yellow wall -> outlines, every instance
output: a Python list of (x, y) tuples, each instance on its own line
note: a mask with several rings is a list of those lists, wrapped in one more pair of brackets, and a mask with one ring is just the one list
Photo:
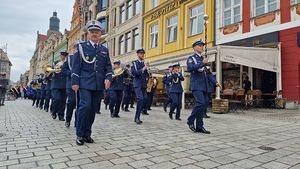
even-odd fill
[[(172, 57), (192, 52), (192, 43), (200, 39), (204, 39), (204, 27), (202, 33), (193, 36), (189, 36), (190, 25), (189, 23), (190, 13), (189, 9), (197, 5), (204, 3), (204, 13), (209, 14), (208, 33), (208, 47), (212, 47), (213, 43), (214, 27), (214, 5), (212, 0), (187, 0), (183, 3), (175, 7), (169, 7), (174, 3), (179, 3), (180, 0), (159, 0), (159, 6), (153, 9), (150, 9), (150, 0), (145, 0), (144, 31), (144, 38), (143, 45), (146, 51), (146, 59), (150, 61), (158, 60), (169, 57)], [(167, 41), (167, 18), (174, 15), (178, 15), (178, 22), (177, 39), (175, 42), (169, 43)], [(158, 32), (158, 47), (150, 49), (150, 26), (158, 22), (159, 31)], [(160, 15), (156, 15), (159, 10), (159, 12), (163, 11), (167, 11)], [(157, 17), (153, 17), (154, 14)]]

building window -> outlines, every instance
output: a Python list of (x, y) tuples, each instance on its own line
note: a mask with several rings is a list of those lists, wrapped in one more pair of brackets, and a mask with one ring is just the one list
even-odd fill
[(201, 34), (199, 33), (203, 32), (203, 24), (204, 24), (203, 22), (204, 8), (202, 3), (201, 5), (199, 5), (190, 9), (190, 36), (196, 35), (197, 34)]
[(169, 18), (168, 17), (167, 23), (167, 27), (168, 35), (167, 40), (168, 38), (168, 42), (173, 42), (177, 40), (177, 36), (178, 24), (178, 18), (177, 16), (173, 16)]
[(255, 16), (257, 16), (273, 11), (278, 9), (277, 4), (277, 0), (257, 0), (253, 1), (255, 2)]
[(156, 25), (152, 25), (150, 28), (150, 48), (156, 48), (158, 45), (158, 24), (154, 24)]
[(98, 0), (98, 12), (106, 10), (108, 6), (108, 0)]
[(116, 54), (116, 39), (114, 37), (113, 40), (112, 45), (113, 43), (112, 52), (112, 56), (115, 56)]
[(139, 29), (137, 28), (133, 30), (133, 49), (135, 50), (139, 49), (140, 45), (139, 47), (140, 43), (139, 34)]
[(157, 7), (158, 5), (158, 0), (151, 0), (151, 9)]
[(120, 36), (119, 41), (119, 54), (124, 54), (125, 52), (125, 47), (124, 36), (122, 36), (124, 35)]
[(235, 23), (240, 22), (241, 16), (241, 5), (240, 7), (241, 0), (224, 0), (224, 5), (223, 10), (224, 8), (223, 18), (224, 26), (226, 26)]
[(127, 16), (126, 14), (127, 18), (128, 19), (132, 18), (133, 14), (133, 4), (132, 0), (128, 0), (130, 1), (127, 1), (127, 12), (126, 10)]
[(126, 53), (130, 52), (132, 47), (131, 46), (132, 42), (131, 44), (132, 40), (131, 42), (131, 32), (129, 32), (125, 34), (125, 51)]
[(107, 20), (108, 22), (108, 18), (104, 17), (103, 17), (98, 20), (101, 24), (102, 28), (104, 29), (104, 33), (107, 33), (108, 24)]
[(122, 5), (120, 8), (120, 24), (124, 23), (126, 18), (125, 7), (125, 5)]
[(141, 3), (140, 5), (140, 0), (134, 0), (134, 10), (133, 15), (135, 15), (139, 13), (140, 13)]
[(105, 42), (100, 43), (107, 48), (108, 48), (108, 44), (107, 41), (103, 41)]
[(292, 5), (300, 3), (300, 0), (292, 0)]

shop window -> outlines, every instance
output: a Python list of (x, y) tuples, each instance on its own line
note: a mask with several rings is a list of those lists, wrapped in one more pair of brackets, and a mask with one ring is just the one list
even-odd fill
[(277, 0), (254, 0), (255, 16), (257, 16), (273, 11), (278, 9), (278, 4)]
[(178, 16), (173, 16), (169, 18), (168, 17), (167, 24), (167, 29), (168, 35), (167, 39), (168, 37), (168, 42), (173, 42), (177, 40), (177, 36), (178, 24)]
[(196, 35), (197, 34), (201, 34), (199, 33), (203, 32), (203, 28), (204, 20), (203, 22), (204, 11), (204, 7), (202, 3), (201, 5), (199, 5), (190, 9), (190, 36)]
[(224, 26), (226, 26), (235, 23), (240, 22), (241, 18), (241, 0), (224, 0), (223, 3), (223, 20)]
[(158, 45), (158, 24), (154, 24), (156, 25), (152, 25), (150, 28), (150, 48), (156, 48)]

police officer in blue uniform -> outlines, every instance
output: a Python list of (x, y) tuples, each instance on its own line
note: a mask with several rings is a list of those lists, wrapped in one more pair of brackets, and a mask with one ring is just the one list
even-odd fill
[(40, 74), (39, 73), (38, 78), (36, 82), (37, 86), (36, 91), (36, 100), (35, 104), (36, 108), (38, 108), (41, 98), (41, 87), (43, 79), (42, 80), (42, 75)]
[[(203, 119), (205, 112), (207, 108), (208, 98), (208, 81), (211, 81), (214, 86), (218, 86), (221, 87), (221, 85), (217, 83), (216, 79), (214, 78), (212, 74), (207, 71), (206, 67), (208, 63), (208, 59), (203, 57), (201, 54), (203, 52), (203, 48), (206, 44), (201, 40), (194, 42), (192, 46), (195, 52), (195, 54), (194, 54), (188, 58), (187, 63), (187, 70), (191, 73), (190, 82), (190, 90), (191, 90), (195, 100), (195, 105), (190, 116), (188, 118), (187, 124), (192, 131), (197, 132), (208, 134), (210, 134), (210, 132), (205, 129), (203, 125)], [(196, 119), (196, 128), (194, 124)]]
[(9, 80), (10, 79), (6, 78), (6, 73), (0, 73), (0, 106), (4, 106), (4, 103), (7, 90), (9, 84)]
[(144, 49), (138, 49), (137, 52), (138, 60), (133, 61), (131, 70), (134, 78), (133, 81), (133, 85), (137, 99), (137, 103), (136, 112), (134, 119), (134, 120), (136, 123), (137, 124), (142, 124), (142, 121), (140, 120), (140, 116), (142, 112), (146, 114), (147, 108), (146, 110), (147, 104), (147, 96), (146, 92), (149, 75), (148, 71), (149, 65), (144, 63), (144, 56), (145, 52)]
[(49, 76), (46, 76), (46, 84), (47, 84), (45, 88), (45, 98), (44, 109), (47, 113), (49, 111), (49, 107), (51, 98), (52, 98), (51, 89), (51, 83), (52, 79), (51, 76), (47, 75)]
[(100, 22), (92, 20), (88, 22), (86, 26), (88, 33), (88, 41), (80, 43), (76, 45), (76, 52), (73, 57), (72, 72), (71, 76), (72, 84), (72, 88), (75, 92), (79, 92), (80, 98), (78, 110), (77, 115), (76, 133), (77, 137), (76, 142), (77, 145), (83, 145), (84, 142), (89, 143), (94, 143), (94, 141), (91, 137), (92, 130), (92, 125), (94, 121), (95, 117), (95, 113), (100, 103), (101, 93), (103, 93), (103, 90), (109, 88), (112, 80), (112, 67), (109, 55), (108, 49), (104, 46), (100, 44), (101, 37), (103, 29)]
[(171, 84), (169, 89), (169, 93), (172, 100), (172, 102), (169, 114), (169, 118), (172, 119), (173, 119), (172, 115), (176, 108), (176, 114), (175, 119), (177, 120), (181, 120), (180, 116), (180, 112), (182, 107), (182, 96), (183, 90), (181, 82), (184, 81), (184, 78), (181, 71), (180, 64), (174, 64), (172, 73), (168, 78), (168, 82)]
[[(62, 68), (62, 72), (67, 78), (66, 85), (67, 99), (66, 108), (67, 106), (66, 115), (66, 119), (65, 126), (68, 127), (70, 126), (70, 122), (71, 122), (74, 110), (78, 104), (79, 102), (79, 97), (78, 93), (76, 94), (72, 89), (71, 77), (71, 73), (72, 67), (71, 68), (72, 63), (72, 59), (73, 57), (71, 54), (64, 63)], [(75, 127), (76, 125), (76, 114), (77, 110), (75, 110)]]
[(163, 78), (163, 84), (165, 85), (165, 89), (167, 94), (167, 99), (164, 104), (164, 111), (167, 112), (167, 109), (168, 105), (172, 103), (170, 93), (169, 94), (170, 85), (171, 85), (169, 81), (168, 82), (168, 78), (171, 76), (173, 69), (173, 65), (171, 65), (167, 68), (169, 68), (169, 71), (166, 73), (165, 74)]
[(131, 73), (129, 69), (130, 69), (130, 65), (126, 65), (126, 71), (128, 75), (128, 77), (124, 79), (124, 89), (123, 93), (124, 93), (122, 105), (122, 110), (124, 110), (126, 112), (130, 112), (129, 109), (129, 105), (131, 100), (132, 86), (132, 77)]
[(124, 79), (128, 77), (128, 75), (125, 69), (123, 70), (120, 65), (122, 63), (119, 61), (117, 61), (113, 63), (114, 70), (113, 77), (113, 79), (110, 88), (110, 102), (109, 106), (111, 115), (111, 117), (120, 118), (119, 113), (122, 100), (124, 87)]
[(41, 92), (40, 97), (39, 108), (42, 110), (44, 106), (44, 103), (46, 95), (46, 87), (47, 85), (46, 80), (46, 76), (43, 74), (41, 74), (42, 81), (41, 84)]
[(58, 115), (59, 121), (65, 121), (64, 116), (65, 107), (66, 103), (66, 96), (67, 98), (66, 91), (66, 76), (62, 71), (62, 67), (68, 55), (68, 53), (64, 51), (60, 53), (60, 60), (55, 62), (55, 69), (59, 70), (55, 72), (54, 72), (52, 76), (52, 82), (51, 86), (52, 94), (52, 118), (55, 119)]

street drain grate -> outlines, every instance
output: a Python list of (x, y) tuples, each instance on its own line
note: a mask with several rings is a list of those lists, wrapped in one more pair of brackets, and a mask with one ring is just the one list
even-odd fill
[(259, 146), (261, 147), (257, 147), (262, 150), (269, 151), (269, 152), (272, 151), (277, 150), (275, 148), (266, 146)]
[(2, 137), (6, 135), (4, 133), (0, 133), (0, 137)]

